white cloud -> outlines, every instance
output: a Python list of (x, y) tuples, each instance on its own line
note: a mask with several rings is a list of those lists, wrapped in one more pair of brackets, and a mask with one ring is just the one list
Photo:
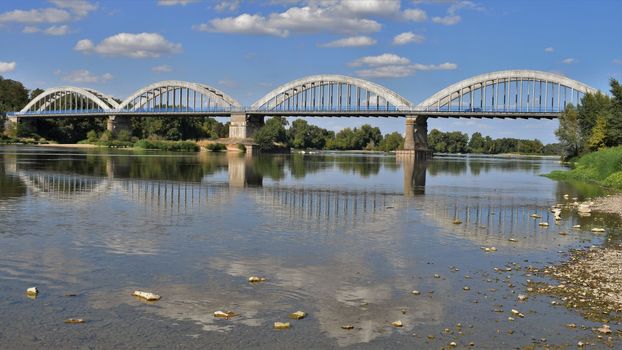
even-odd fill
[(405, 32), (397, 35), (393, 38), (393, 44), (396, 45), (404, 45), (413, 42), (417, 43), (421, 43), (425, 41), (425, 37), (422, 35), (417, 34), (410, 32)]
[(16, 62), (12, 61), (13, 62), (6, 62), (0, 61), (0, 73), (5, 73), (14, 71), (16, 67)]
[(158, 0), (158, 5), (163, 6), (173, 6), (180, 5), (184, 6), (191, 3), (197, 2), (199, 0)]
[(448, 25), (454, 25), (460, 22), (461, 21), (461, 17), (456, 15), (453, 16), (435, 17), (432, 18), (432, 22), (439, 24), (450, 26)]
[(59, 36), (66, 35), (69, 31), (69, 27), (66, 25), (62, 25), (60, 26), (53, 26), (49, 27), (42, 32), (46, 34), (46, 35)]
[(345, 11), (356, 15), (369, 16), (387, 16), (399, 12), (400, 8), (400, 0), (343, 0), (339, 2)]
[(172, 70), (172, 68), (168, 65), (159, 65), (151, 68), (152, 71), (158, 73), (162, 73), (171, 72)]
[(418, 9), (405, 9), (403, 13), (403, 17), (407, 20), (413, 21), (416, 22), (422, 22), (427, 20), (427, 14), (424, 10)]
[(553, 47), (546, 47), (544, 50), (545, 53), (553, 53), (555, 51)]
[(376, 40), (367, 36), (355, 36), (353, 37), (349, 37), (336, 40), (320, 45), (322, 47), (328, 47), (332, 48), (337, 47), (355, 47), (368, 46), (376, 44)]
[(220, 12), (224, 11), (228, 11), (232, 12), (237, 10), (238, 9), (240, 4), (240, 0), (224, 0), (215, 5), (215, 9)]
[(124, 56), (134, 58), (155, 58), (165, 54), (172, 54), (181, 52), (182, 48), (181, 44), (170, 42), (158, 33), (140, 33), (136, 34), (128, 33), (120, 33), (115, 35), (108, 37), (95, 46), (92, 41), (85, 39), (78, 41), (75, 46), (74, 50), (85, 53), (89, 53), (94, 52), (106, 56)]
[(78, 16), (81, 17), (87, 16), (90, 12), (95, 11), (98, 7), (98, 5), (84, 0), (47, 0), (52, 4), (56, 5), (56, 7), (69, 10)]
[[(85, 69), (78, 69), (63, 75), (62, 80), (67, 82), (76, 83), (94, 83), (105, 82), (113, 79), (113, 75), (109, 73), (105, 73), (100, 76), (96, 75)], [(63, 73), (59, 71), (56, 71), (55, 74), (62, 75)]]
[(461, 21), (461, 16), (458, 15), (458, 12), (463, 9), (467, 9), (479, 11), (483, 11), (485, 9), (483, 7), (471, 1), (465, 0), (460, 1), (451, 1), (451, 6), (447, 10), (447, 16), (438, 16), (431, 18), (434, 23), (450, 26), (448, 25), (455, 25)]
[(565, 58), (567, 59), (563, 59), (562, 62), (564, 64), (573, 64), (577, 62), (578, 61), (574, 58)]
[(365, 65), (370, 66), (396, 65), (405, 65), (410, 63), (410, 60), (406, 58), (394, 54), (386, 53), (381, 55), (375, 56), (365, 56), (350, 62), (349, 66), (357, 67)]
[[(286, 37), (293, 33), (317, 33), (321, 32), (355, 34), (377, 32), (382, 28), (381, 24), (374, 20), (361, 17), (368, 14), (382, 15), (396, 11), (395, 3), (399, 11), (399, 3), (393, 0), (384, 2), (380, 0), (371, 1), (327, 1), (311, 2), (310, 6), (298, 7), (292, 7), (283, 12), (271, 14), (267, 16), (245, 13), (235, 17), (216, 18), (207, 23), (200, 24), (194, 26), (195, 30), (227, 33), (267, 35)], [(385, 7), (379, 6), (385, 2)]]
[(388, 66), (384, 66), (366, 69), (359, 70), (356, 72), (358, 76), (366, 78), (397, 78), (409, 76), (415, 74), (416, 70), (410, 66), (404, 65), (390, 65)]
[(427, 65), (423, 64), (418, 64), (418, 63), (411, 65), (417, 70), (422, 71), (443, 70), (453, 70), (457, 69), (457, 64), (453, 63), (445, 62), (446, 63), (436, 64), (438, 65), (430, 64)]
[(612, 63), (617, 64), (622, 64), (622, 59), (621, 59), (617, 58), (619, 59), (614, 59), (613, 58)]
[(50, 23), (61, 23), (71, 21), (71, 14), (67, 11), (56, 8), (45, 8), (43, 9), (21, 10), (16, 10), (0, 13), (0, 23), (18, 23), (27, 24)]

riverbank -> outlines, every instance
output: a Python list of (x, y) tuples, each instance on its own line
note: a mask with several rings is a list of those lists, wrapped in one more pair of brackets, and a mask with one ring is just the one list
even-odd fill
[(90, 144), (38, 144), (37, 147), (59, 148), (93, 148), (104, 147)]
[(566, 171), (554, 171), (549, 174), (544, 175), (555, 180), (574, 180), (594, 182), (605, 187), (618, 190), (622, 190), (622, 146), (609, 148), (584, 155), (572, 163), (573, 169)]

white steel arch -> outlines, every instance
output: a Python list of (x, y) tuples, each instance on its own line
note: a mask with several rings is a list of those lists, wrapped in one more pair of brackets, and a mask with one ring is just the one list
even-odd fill
[(232, 97), (217, 89), (208, 85), (176, 80), (166, 80), (157, 82), (144, 87), (138, 90), (127, 98), (119, 105), (118, 109), (135, 109), (148, 104), (159, 96), (169, 93), (170, 89), (187, 89), (209, 97), (214, 98), (214, 102), (224, 107), (237, 108), (241, 108), (241, 104)]
[(85, 98), (104, 110), (115, 109), (119, 107), (118, 103), (111, 97), (95, 90), (69, 86), (61, 86), (47, 89), (26, 105), (20, 112), (22, 113), (30, 111), (34, 107), (35, 111), (43, 111), (53, 103), (68, 95), (75, 94)]
[(342, 75), (325, 74), (327, 75), (316, 75), (304, 77), (284, 84), (276, 88), (254, 103), (250, 108), (257, 110), (274, 108), (296, 94), (325, 85), (340, 84), (352, 86), (363, 89), (376, 95), (395, 107), (397, 109), (409, 109), (413, 106), (411, 102), (395, 92), (381, 85), (366, 80)]
[[(446, 105), (455, 99), (478, 89), (484, 89), (491, 85), (504, 85), (502, 89), (508, 89), (508, 96), (510, 87), (506, 84), (519, 83), (534, 83), (528, 86), (533, 89), (524, 91), (520, 85), (520, 94), (532, 94), (532, 102), (535, 102), (535, 97), (541, 97), (547, 93), (549, 84), (552, 88), (548, 97), (554, 98), (554, 93), (553, 89), (556, 84), (558, 91), (560, 87), (569, 89), (573, 92), (584, 94), (589, 93), (596, 93), (598, 90), (583, 83), (558, 74), (548, 72), (533, 70), (506, 70), (482, 74), (461, 81), (444, 88), (417, 105), (416, 109), (427, 109)], [(536, 83), (545, 84), (547, 90), (543, 90), (542, 88), (536, 89)], [(484, 91), (484, 96), (479, 96), (485, 98), (485, 92)], [(505, 90), (500, 93), (505, 93)]]

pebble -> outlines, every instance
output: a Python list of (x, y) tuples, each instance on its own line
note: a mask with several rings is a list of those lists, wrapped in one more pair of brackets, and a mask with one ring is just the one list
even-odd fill
[(217, 311), (215, 312), (214, 313), (214, 317), (223, 318), (230, 318), (236, 316), (236, 315), (234, 312), (230, 311), (225, 312), (221, 311)]
[(591, 232), (597, 233), (601, 233), (605, 232), (605, 229), (603, 228), (593, 228), (592, 227)]
[(521, 294), (518, 295), (518, 300), (520, 301), (524, 301), (528, 299), (528, 296)]
[(537, 225), (544, 227), (548, 227), (549, 226), (548, 222), (541, 222)]
[(606, 325), (606, 324), (601, 327), (596, 329), (599, 333), (608, 334), (612, 333), (611, 332), (609, 325)]
[(421, 294), (420, 291), (416, 290), (413, 290), (412, 293), (414, 295), (420, 295)]
[(306, 313), (302, 311), (297, 311), (295, 312), (290, 314), (289, 317), (293, 319), (300, 320), (298, 319), (303, 319), (306, 315)]
[(80, 318), (70, 318), (65, 320), (64, 323), (71, 324), (78, 324), (85, 323), (85, 320)]
[(575, 229), (580, 229), (581, 227), (581, 225), (577, 224), (578, 225), (573, 225), (572, 228)]
[(466, 291), (470, 291), (470, 287), (466, 286), (462, 288), (464, 289), (462, 290)]
[(150, 292), (146, 292), (137, 290), (132, 293), (133, 297), (134, 296), (144, 299), (148, 301), (156, 301), (161, 299), (161, 296), (158, 295)]
[(262, 282), (266, 281), (266, 278), (256, 276), (252, 276), (248, 278), (248, 280), (249, 282), (254, 283)]
[(274, 328), (277, 329), (289, 329), (290, 327), (290, 323), (288, 322), (275, 322), (274, 324)]
[(403, 326), (403, 324), (401, 320), (398, 320), (393, 322), (390, 324), (394, 327), (398, 327), (398, 328)]
[(347, 324), (349, 325), (345, 325), (341, 326), (342, 329), (347, 330), (351, 330), (355, 327), (354, 326)]
[(26, 290), (26, 294), (32, 296), (36, 296), (39, 292), (39, 290), (35, 287), (31, 287)]

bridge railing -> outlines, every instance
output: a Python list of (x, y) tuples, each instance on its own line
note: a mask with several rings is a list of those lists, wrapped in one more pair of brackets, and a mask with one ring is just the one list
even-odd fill
[(93, 109), (71, 110), (57, 110), (14, 112), (8, 112), (7, 116), (11, 117), (30, 116), (39, 116), (46, 115), (53, 116), (57, 115), (62, 116), (73, 115), (77, 116), (93, 114), (101, 115), (146, 114), (199, 114), (203, 113), (216, 114), (220, 113), (224, 114), (237, 113), (264, 113), (269, 114), (273, 112), (277, 114), (285, 114), (289, 112), (293, 114), (310, 113), (328, 113), (333, 112), (342, 114), (346, 114), (350, 113), (354, 114), (377, 113), (387, 112), (393, 114), (419, 114), (427, 112), (448, 113), (465, 113), (469, 114), (486, 113), (558, 113), (564, 110), (553, 107), (523, 107), (519, 108), (513, 107), (509, 108), (499, 107), (471, 107), (445, 106), (439, 107), (435, 106), (425, 107), (399, 106), (390, 106), (388, 107), (375, 108), (345, 107), (340, 108), (328, 107), (313, 107), (285, 109), (264, 109), (256, 110), (249, 107), (221, 107), (199, 108), (174, 107), (158, 108), (116, 109)]

